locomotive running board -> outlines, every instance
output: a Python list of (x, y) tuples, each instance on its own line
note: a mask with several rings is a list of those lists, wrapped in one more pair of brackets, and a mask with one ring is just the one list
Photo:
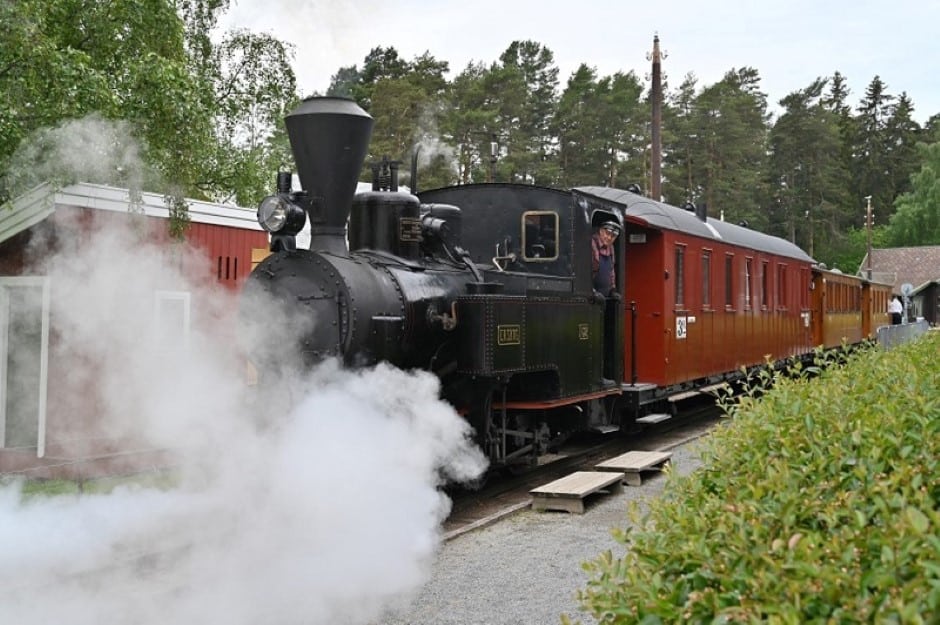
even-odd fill
[(610, 395), (619, 395), (623, 393), (620, 385), (607, 389), (580, 395), (572, 396), (551, 400), (529, 401), (508, 401), (504, 403), (494, 400), (492, 405), (493, 409), (503, 408), (512, 409), (531, 410), (555, 408), (601, 398)]

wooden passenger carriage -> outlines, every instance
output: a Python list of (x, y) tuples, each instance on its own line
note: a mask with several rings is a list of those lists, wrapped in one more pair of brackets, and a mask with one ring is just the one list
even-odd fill
[(891, 295), (891, 285), (870, 282), (860, 277), (816, 267), (813, 272), (812, 296), (813, 306), (813, 345), (820, 345), (826, 348), (836, 348), (846, 344), (850, 345), (874, 338), (878, 327), (890, 324), (887, 308)]
[(813, 259), (787, 241), (707, 217), (703, 211), (680, 209), (622, 190), (594, 187), (576, 189), (588, 203), (623, 211), (626, 232), (618, 243), (624, 247), (624, 366), (625, 393), (635, 395), (630, 402), (636, 408), (681, 390), (699, 388), (740, 374), (739, 369), (802, 354), (812, 350), (810, 285)]

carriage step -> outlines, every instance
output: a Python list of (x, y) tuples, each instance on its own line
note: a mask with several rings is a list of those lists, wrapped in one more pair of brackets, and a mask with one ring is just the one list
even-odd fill
[(692, 397), (696, 397), (702, 394), (699, 390), (691, 390), (684, 392), (675, 394), (669, 397), (668, 401), (672, 403), (676, 403)]
[(604, 434), (608, 434), (620, 431), (620, 427), (615, 425), (600, 425), (592, 428), (599, 433)]
[(671, 452), (647, 451), (631, 451), (600, 463), (595, 467), (601, 471), (623, 472), (623, 481), (632, 486), (640, 486), (642, 483), (641, 472), (661, 471), (671, 457)]
[(529, 491), (532, 498), (532, 509), (537, 511), (550, 510), (558, 510), (580, 514), (584, 513), (584, 499), (590, 495), (603, 492), (612, 493), (622, 492), (622, 483), (623, 479), (621, 475), (605, 471), (579, 471)]
[(672, 415), (667, 413), (652, 413), (636, 419), (636, 422), (640, 423), (649, 424), (653, 424), (661, 422), (672, 418)]

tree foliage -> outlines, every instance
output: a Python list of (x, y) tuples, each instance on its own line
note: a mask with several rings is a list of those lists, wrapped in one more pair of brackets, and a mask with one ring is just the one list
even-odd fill
[(561, 157), (561, 183), (569, 186), (584, 185), (626, 186), (632, 183), (642, 185), (645, 178), (647, 119), (644, 106), (642, 85), (634, 73), (622, 74), (598, 78), (594, 69), (582, 64), (573, 75), (561, 96), (556, 123)]
[[(447, 82), (445, 76), (449, 68), (448, 63), (438, 60), (426, 52), (408, 61), (402, 59), (394, 48), (375, 47), (365, 57), (361, 71), (357, 66), (342, 67), (333, 75), (327, 95), (352, 98), (376, 119), (365, 169), (382, 160), (399, 161), (404, 171), (413, 156), (419, 156), (433, 173), (430, 177), (434, 183), (447, 184), (454, 177), (456, 170), (447, 158), (441, 158), (438, 151), (441, 146), (438, 129)], [(453, 152), (451, 147), (444, 146), (445, 153)]]
[[(283, 142), (277, 141), (280, 114), (296, 99), (289, 47), (269, 36), (244, 32), (228, 33), (218, 45), (210, 37), (219, 15), (228, 8), (228, 0), (128, 0), (103, 3), (84, 0), (3, 0), (0, 4), (0, 95), (11, 105), (0, 110), (0, 200), (7, 199), (40, 182), (35, 173), (67, 182), (78, 179), (215, 199), (233, 199), (253, 203), (273, 178), (272, 163), (283, 159)], [(139, 152), (139, 163), (115, 162), (113, 168), (82, 167), (108, 155), (116, 144)], [(63, 157), (56, 172), (50, 173), (46, 162), (29, 159), (51, 155), (57, 149), (85, 153), (84, 163)], [(99, 142), (89, 143), (88, 125), (110, 125), (112, 139), (103, 153)]]
[(765, 164), (767, 129), (766, 96), (759, 91), (759, 75), (752, 67), (729, 71), (717, 84), (705, 88), (696, 99), (694, 122), (698, 129), (697, 156), (693, 155), (694, 175), (703, 193), (699, 199), (707, 204), (712, 214), (723, 214), (727, 220), (736, 222), (743, 221), (756, 229), (766, 230), (768, 225), (767, 213), (761, 207), (762, 176)]
[(940, 245), (940, 143), (918, 145), (922, 158), (921, 170), (912, 176), (912, 190), (899, 196), (895, 204), (896, 210), (890, 221), (890, 242), (893, 246)]
[(772, 197), (769, 214), (772, 233), (799, 242), (810, 255), (814, 255), (818, 244), (821, 248), (847, 228), (839, 208), (849, 203), (846, 197), (848, 174), (844, 166), (838, 114), (824, 103), (824, 91), (827, 81), (820, 77), (805, 89), (790, 94), (779, 102), (785, 110), (769, 132), (770, 158), (768, 184)]
[[(663, 112), (663, 197), (672, 204), (706, 203), (709, 214), (790, 239), (827, 265), (856, 266), (864, 254), (864, 197), (871, 195), (876, 217), (877, 240), (891, 241), (889, 221), (894, 199), (908, 193), (925, 154), (914, 149), (918, 141), (938, 139), (936, 117), (922, 129), (912, 118), (914, 106), (905, 93), (894, 97), (876, 75), (855, 111), (851, 108), (848, 78), (838, 72), (818, 79), (781, 99), (782, 114), (773, 119), (756, 68), (730, 69), (718, 83), (700, 86), (692, 73), (673, 92), (666, 88)], [(352, 95), (377, 118), (372, 153), (406, 161), (419, 144), (436, 146), (420, 166), (421, 186), (506, 181), (552, 186), (605, 185), (624, 187), (633, 182), (648, 190), (650, 171), (650, 99), (648, 87), (633, 73), (602, 76), (588, 64), (581, 64), (559, 90), (553, 53), (535, 41), (513, 41), (494, 63), (472, 62), (448, 82), (444, 70), (419, 79), (421, 63), (402, 60), (393, 48), (374, 48), (361, 66), (339, 68), (330, 90)], [(431, 68), (440, 68), (439, 62), (428, 56)]]

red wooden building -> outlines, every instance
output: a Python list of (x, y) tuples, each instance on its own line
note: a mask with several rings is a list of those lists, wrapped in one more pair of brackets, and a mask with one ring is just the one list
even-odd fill
[[(104, 245), (92, 235), (107, 227), (133, 228), (141, 247), (174, 251), (174, 276), (155, 288), (135, 286), (148, 289), (144, 323), (166, 326), (170, 336), (188, 338), (190, 329), (201, 324), (225, 334), (234, 331), (234, 309), (219, 311), (208, 302), (208, 292), (236, 293), (251, 269), (253, 250), (267, 250), (268, 237), (256, 222), (255, 211), (188, 199), (189, 225), (179, 248), (168, 235), (169, 210), (162, 195), (144, 193), (133, 203), (127, 190), (81, 182), (58, 190), (45, 183), (0, 210), (0, 473), (18, 473), (33, 477), (86, 477), (132, 471), (141, 466), (159, 466), (161, 451), (137, 448), (130, 454), (123, 436), (116, 436), (96, 418), (102, 402), (95, 376), (98, 354), (61, 349), (70, 330), (62, 306), (87, 305), (67, 291), (71, 287), (50, 276), (49, 259), (64, 255), (65, 250), (81, 250)], [(95, 262), (120, 265), (126, 258), (120, 251)], [(113, 284), (115, 292), (122, 293), (134, 277)], [(91, 279), (97, 267), (85, 268)]]

